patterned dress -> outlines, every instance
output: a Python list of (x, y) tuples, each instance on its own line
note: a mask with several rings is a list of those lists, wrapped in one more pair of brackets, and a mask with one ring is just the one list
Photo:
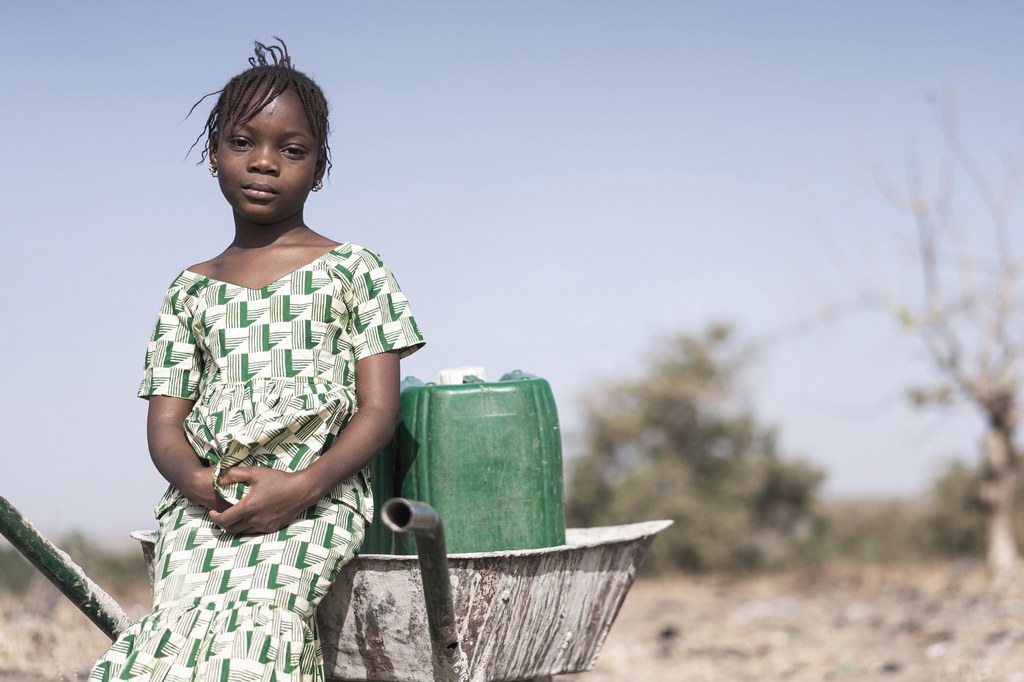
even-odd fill
[[(196, 401), (183, 426), (196, 454), (209, 465), (214, 482), (221, 471), (232, 466), (264, 466), (286, 471), (302, 470), (324, 452), (355, 413), (355, 361), (394, 349), (407, 356), (424, 342), (395, 278), (372, 251), (344, 243), (307, 265), (258, 290), (223, 282), (186, 270), (173, 281), (165, 297), (146, 356), (146, 368), (139, 395), (175, 396)], [(156, 506), (159, 523), (152, 612), (123, 633), (92, 670), (89, 680), (314, 682), (325, 679), (314, 611), (342, 566), (353, 556), (374, 513), (367, 469), (340, 484), (284, 530), (264, 535), (233, 535), (212, 524), (205, 508), (190, 502), (171, 487)], [(247, 492), (242, 484), (217, 489), (227, 500), (235, 502)]]

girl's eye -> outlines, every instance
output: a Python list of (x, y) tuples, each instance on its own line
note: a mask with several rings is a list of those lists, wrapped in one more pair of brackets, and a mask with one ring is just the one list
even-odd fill
[(234, 148), (238, 149), (242, 149), (246, 148), (250, 145), (249, 141), (244, 138), (231, 138), (228, 143)]
[(284, 149), (284, 154), (294, 158), (300, 158), (306, 154), (305, 150), (301, 148), (295, 147), (288, 147)]

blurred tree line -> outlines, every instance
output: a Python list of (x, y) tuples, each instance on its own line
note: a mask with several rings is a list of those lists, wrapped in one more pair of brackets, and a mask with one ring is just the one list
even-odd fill
[(775, 569), (839, 559), (871, 562), (911, 561), (984, 555), (986, 537), (984, 505), (979, 492), (981, 470), (953, 462), (923, 500), (823, 502), (818, 495), (824, 472), (799, 458), (779, 451), (775, 430), (760, 422), (743, 399), (742, 377), (754, 354), (727, 325), (715, 325), (698, 335), (680, 335), (654, 355), (641, 376), (616, 382), (595, 393), (584, 405), (583, 452), (569, 464), (567, 503), (568, 524), (583, 527), (667, 518), (676, 523), (656, 538), (644, 569), (648, 572), (744, 572)]

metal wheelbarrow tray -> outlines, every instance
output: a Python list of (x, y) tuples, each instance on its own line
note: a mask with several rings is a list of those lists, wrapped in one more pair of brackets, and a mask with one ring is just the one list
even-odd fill
[[(673, 522), (653, 521), (618, 526), (566, 530), (566, 545), (528, 550), (447, 555), (457, 632), (466, 660), (467, 682), (489, 682), (542, 679), (558, 674), (592, 670), (607, 635), (655, 535)], [(345, 566), (318, 609), (318, 625), (329, 681), (358, 681), (434, 682), (436, 678), (430, 664), (432, 653), (420, 567), (416, 556), (371, 554), (358, 556)], [(138, 534), (145, 551), (152, 552), (152, 533)]]

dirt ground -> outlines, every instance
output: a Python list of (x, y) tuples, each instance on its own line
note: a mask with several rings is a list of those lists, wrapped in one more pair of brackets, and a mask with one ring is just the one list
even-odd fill
[(678, 680), (687, 682), (784, 680), (798, 682), (889, 680), (896, 682), (976, 681), (1024, 682), (1024, 595), (989, 595), (981, 569), (958, 564), (928, 569), (856, 568), (817, 570), (743, 581), (689, 580), (638, 583), (630, 593), (593, 672), (564, 677), (565, 682), (606, 682), (625, 680)]
[[(631, 591), (592, 672), (557, 677), (558, 682), (780, 680), (799, 682), (889, 680), (896, 682), (977, 681), (1024, 682), (1024, 594), (987, 594), (981, 570), (967, 564), (917, 569), (869, 567), (828, 568), (746, 580), (680, 579), (638, 582)], [(0, 598), (0, 679), (4, 682), (70, 681), (83, 679), (90, 664), (107, 643), (103, 635), (56, 592), (42, 586), (25, 599)], [(147, 594), (116, 595), (133, 618), (145, 611)]]

